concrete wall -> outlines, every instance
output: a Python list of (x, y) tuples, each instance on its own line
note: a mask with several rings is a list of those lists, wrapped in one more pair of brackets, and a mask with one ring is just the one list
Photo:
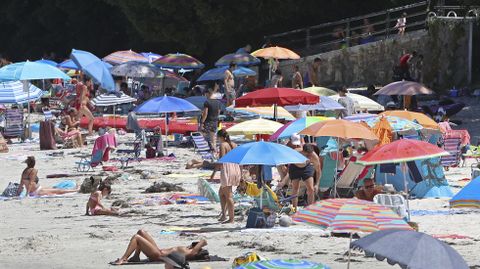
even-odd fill
[(298, 60), (280, 62), (280, 67), (285, 81), (289, 87), (293, 64), (298, 64), (303, 75), (306, 71), (308, 65), (316, 56), (322, 59), (319, 75), (322, 86), (331, 87), (346, 85), (350, 87), (373, 85), (385, 85), (392, 82), (393, 67), (398, 64), (399, 57), (405, 52), (414, 50), (424, 55), (423, 74), (423, 82), (436, 90), (445, 90), (453, 86), (462, 86), (466, 84), (467, 70), (467, 24), (459, 21), (452, 24), (442, 19), (436, 19), (429, 23), (430, 29), (409, 33), (402, 37), (397, 36), (391, 39), (366, 44), (306, 57)]

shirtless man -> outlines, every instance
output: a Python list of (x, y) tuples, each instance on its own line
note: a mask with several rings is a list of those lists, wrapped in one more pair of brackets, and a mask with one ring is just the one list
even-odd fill
[[(115, 265), (119, 265), (130, 262), (140, 261), (140, 254), (144, 253), (150, 261), (162, 261), (164, 257), (166, 257), (174, 252), (178, 252), (185, 255), (186, 260), (190, 260), (196, 256), (207, 244), (207, 240), (200, 240), (197, 244), (186, 247), (178, 247), (166, 248), (162, 249), (157, 246), (153, 238), (147, 232), (143, 230), (139, 230), (131, 239), (126, 251), (122, 257), (118, 259), (114, 262)], [(133, 255), (129, 260), (129, 258), (133, 253)]]

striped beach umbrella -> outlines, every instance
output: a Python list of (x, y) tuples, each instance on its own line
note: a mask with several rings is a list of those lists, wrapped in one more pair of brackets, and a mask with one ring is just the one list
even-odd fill
[(189, 55), (180, 53), (176, 53), (174, 54), (168, 54), (154, 61), (153, 64), (166, 68), (181, 69), (181, 68), (186, 69), (200, 69), (204, 67), (205, 65), (201, 62), (195, 58)]
[(116, 65), (132, 61), (137, 62), (149, 62), (148, 58), (138, 53), (131, 50), (127, 50), (123, 51), (117, 51), (110, 54), (104, 57), (102, 60), (109, 63), (113, 65)]
[(0, 104), (20, 104), (30, 102), (38, 99), (46, 93), (41, 89), (29, 83), (29, 93), (24, 91), (23, 84), (19, 81), (6, 81), (4, 82), (0, 82)]
[(294, 221), (307, 223), (338, 233), (372, 232), (389, 229), (408, 230), (412, 229), (402, 218), (390, 209), (376, 203), (358, 199), (326, 199), (318, 202), (298, 211), (293, 217)]
[(115, 106), (121, 104), (131, 103), (136, 101), (136, 99), (129, 96), (123, 93), (108, 93), (97, 96), (90, 102), (95, 106), (100, 106), (104, 107), (109, 106)]
[(309, 261), (305, 260), (289, 259), (273, 259), (275, 260), (258, 261), (244, 264), (235, 268), (236, 269), (328, 269), (331, 268), (323, 264)]
[(215, 64), (215, 66), (219, 67), (224, 66), (229, 66), (232, 62), (240, 66), (248, 66), (260, 64), (260, 60), (254, 56), (250, 54), (246, 53), (230, 53), (232, 54), (227, 54), (221, 57)]
[(454, 196), (450, 201), (450, 207), (455, 208), (475, 208), (480, 209), (480, 176), (474, 179)]

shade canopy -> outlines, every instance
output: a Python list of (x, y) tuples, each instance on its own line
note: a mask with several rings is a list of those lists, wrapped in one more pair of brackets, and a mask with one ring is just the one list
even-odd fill
[(263, 119), (255, 119), (253, 120), (248, 120), (234, 125), (226, 130), (230, 135), (250, 135), (265, 134), (270, 135), (274, 133), (284, 125), (275, 121)]
[[(351, 98), (354, 102), (354, 107), (356, 111), (383, 111), (384, 107), (378, 103), (371, 99), (362, 95), (351, 93), (347, 93), (347, 96)], [(335, 95), (330, 96), (331, 98), (338, 102), (340, 96), (337, 94)]]
[[(274, 106), (258, 107), (235, 107), (231, 106), (227, 108), (227, 111), (232, 112), (236, 114), (241, 114), (249, 116), (258, 116), (264, 118), (274, 118), (275, 108)], [(281, 119), (290, 120), (295, 120), (295, 117), (283, 107), (278, 107), (276, 108), (277, 112), (277, 118)]]
[(118, 92), (114, 93), (110, 93), (102, 94), (92, 99), (91, 103), (95, 106), (103, 107), (108, 106), (114, 106), (116, 105), (129, 103), (136, 102), (137, 99), (131, 97), (127, 95), (122, 92)]
[(315, 87), (309, 87), (302, 89), (303, 91), (307, 92), (320, 96), (329, 96), (336, 95), (337, 93), (336, 91), (323, 87), (317, 87), (313, 86)]
[(319, 96), (320, 98), (320, 102), (316, 104), (310, 105), (305, 105), (301, 104), (292, 106), (285, 106), (285, 108), (289, 111), (315, 111), (313, 110), (320, 111), (330, 111), (341, 110), (345, 110), (345, 108), (340, 104), (336, 101), (326, 96)]
[(360, 249), (371, 255), (373, 254), (380, 262), (386, 258), (388, 264), (393, 265), (398, 264), (401, 268), (416, 269), (466, 269), (470, 268), (466, 263), (462, 256), (455, 250), (447, 244), (424, 233), (414, 231), (398, 230), (384, 230), (373, 233), (351, 243), (350, 247), (354, 249)]
[(450, 201), (450, 206), (453, 208), (476, 208), (480, 209), (480, 177), (477, 177), (460, 190)]
[(164, 76), (164, 72), (156, 66), (152, 64), (144, 62), (127, 62), (115, 66), (110, 69), (111, 74), (117, 76), (122, 76), (136, 78), (149, 78), (162, 77)]
[(205, 65), (201, 62), (195, 58), (189, 55), (180, 53), (176, 53), (174, 54), (168, 54), (154, 61), (153, 64), (166, 68), (181, 69), (181, 68), (186, 69), (200, 69), (204, 67)]
[(227, 54), (221, 57), (215, 64), (215, 66), (228, 66), (232, 63), (234, 63), (239, 66), (248, 66), (260, 64), (260, 60), (254, 56), (250, 54), (246, 53), (230, 53), (232, 54)]
[(368, 201), (357, 199), (329, 199), (319, 201), (300, 210), (293, 215), (293, 220), (297, 222), (302, 222), (317, 226), (320, 228), (339, 233), (372, 232), (391, 229), (408, 230), (412, 229), (402, 218), (390, 209), (381, 205)]
[(239, 98), (235, 99), (235, 107), (260, 106), (266, 106), (277, 105), (282, 106), (304, 104), (317, 104), (320, 100), (318, 96), (299, 90), (290, 88), (267, 88), (251, 92)]
[(352, 122), (344, 120), (330, 120), (313, 124), (302, 131), (298, 134), (304, 135), (308, 135), (316, 137), (336, 137), (344, 139), (359, 139), (374, 140), (378, 140), (378, 138), (370, 129), (359, 123)]
[(357, 162), (364, 165), (370, 165), (392, 163), (402, 163), (410, 161), (434, 158), (449, 155), (449, 153), (435, 145), (423, 141), (410, 139), (401, 139), (376, 148), (370, 151), (358, 160)]
[(107, 62), (113, 65), (123, 64), (124, 63), (133, 61), (134, 62), (144, 62), (148, 63), (149, 61), (147, 58), (142, 55), (131, 50), (126, 50), (122, 51), (117, 51), (112, 53), (108, 55), (103, 58), (103, 61)]
[(243, 264), (234, 269), (328, 269), (331, 268), (323, 264), (304, 260), (290, 259), (275, 259), (273, 260), (259, 261)]
[(0, 104), (21, 104), (36, 100), (45, 94), (45, 92), (33, 85), (28, 82), (28, 88), (29, 92), (25, 92), (23, 88), (23, 83), (19, 81), (5, 81), (0, 83)]
[(293, 163), (303, 163), (308, 160), (307, 158), (295, 150), (283, 145), (269, 142), (259, 141), (261, 142), (253, 142), (242, 145), (235, 148), (229, 152), (218, 161), (220, 163), (235, 163), (241, 165), (262, 165), (275, 166)]
[(160, 96), (162, 97), (157, 97), (149, 100), (143, 103), (134, 110), (138, 113), (151, 114), (165, 113), (182, 112), (189, 112), (200, 111), (197, 107), (191, 103), (183, 99), (175, 97), (169, 96)]
[(380, 115), (390, 116), (394, 116), (406, 119), (411, 121), (415, 121), (421, 125), (425, 128), (431, 129), (440, 130), (438, 123), (437, 123), (426, 115), (418, 112), (414, 112), (405, 110), (389, 110), (391, 111), (386, 111), (381, 113)]
[(278, 139), (290, 138), (294, 133), (298, 133), (306, 128), (311, 125), (315, 123), (327, 120), (330, 120), (330, 118), (324, 117), (315, 116), (313, 117), (306, 117), (298, 119), (294, 121), (292, 121), (284, 125), (280, 128), (270, 137), (270, 141), (274, 141)]
[[(223, 80), (225, 75), (225, 71), (229, 68), (226, 66), (221, 66), (223, 67), (219, 67), (211, 69), (202, 74), (197, 80), (198, 82), (205, 81)], [(256, 72), (248, 68), (244, 67), (238, 67), (232, 72), (235, 77), (239, 77), (252, 76), (256, 75)]]
[(266, 58), (283, 59), (300, 59), (300, 56), (294, 52), (289, 49), (281, 47), (276, 46), (274, 47), (269, 47), (260, 49), (253, 52), (250, 54), (256, 57)]
[(375, 95), (409, 95), (407, 96), (415, 95), (419, 95), (424, 94), (429, 95), (435, 93), (422, 84), (416, 82), (410, 81), (398, 81), (389, 84), (383, 87), (374, 94)]
[(114, 81), (109, 69), (105, 66), (104, 62), (97, 57), (91, 53), (86, 51), (72, 49), (70, 57), (74, 62), (80, 69), (81, 71), (85, 73), (90, 77), (98, 84), (109, 92), (113, 92), (116, 91)]
[(49, 79), (56, 79), (71, 80), (68, 76), (56, 67), (43, 63), (33, 62), (27, 61), (25, 62), (19, 62), (10, 64), (0, 68), (0, 81), (36, 80)]

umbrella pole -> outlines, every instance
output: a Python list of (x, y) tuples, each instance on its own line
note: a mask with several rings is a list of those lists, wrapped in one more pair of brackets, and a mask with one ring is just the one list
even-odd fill
[(348, 258), (347, 269), (351, 268), (350, 267), (351, 255), (351, 245), (352, 241), (353, 233), (350, 233), (349, 241), (348, 252)]
[(337, 191), (336, 186), (337, 188), (337, 182), (338, 166), (338, 162), (340, 154), (340, 139), (341, 138), (337, 137), (337, 152), (336, 165), (334, 175), (334, 187), (333, 198), (337, 198)]
[(165, 151), (168, 156), (168, 113), (166, 113), (165, 118), (165, 132), (166, 136), (165, 141)]
[(27, 120), (27, 137), (25, 138), (29, 139), (31, 138), (31, 134), (30, 121), (30, 112), (31, 114), (30, 109), (30, 90), (28, 87), (27, 97), (28, 95), (27, 100), (28, 98), (27, 107), (28, 111)]
[(113, 108), (114, 123), (113, 126), (114, 124), (113, 128), (116, 128), (116, 105), (114, 105)]
[(273, 119), (275, 122), (277, 119), (277, 112), (278, 114), (277, 109), (277, 104), (274, 104)]
[(407, 170), (407, 163), (405, 162), (402, 163), (403, 167), (402, 172), (403, 172), (404, 184), (404, 188), (406, 195), (406, 199), (407, 211), (408, 221), (410, 221), (410, 215), (409, 200), (409, 196), (407, 182), (406, 174)]

